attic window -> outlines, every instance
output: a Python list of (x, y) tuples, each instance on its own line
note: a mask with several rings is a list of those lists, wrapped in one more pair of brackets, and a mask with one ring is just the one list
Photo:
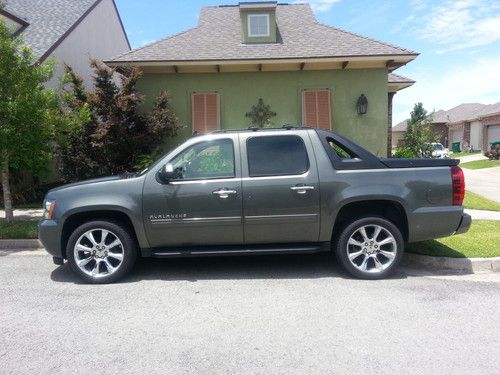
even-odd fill
[(270, 36), (269, 14), (249, 14), (248, 17), (248, 37), (266, 37)]

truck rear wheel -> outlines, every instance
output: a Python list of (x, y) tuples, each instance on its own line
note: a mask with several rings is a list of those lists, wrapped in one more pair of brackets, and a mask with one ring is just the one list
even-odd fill
[(118, 223), (107, 221), (92, 221), (79, 226), (71, 235), (68, 241), (66, 253), (68, 261), (74, 272), (78, 274), (82, 279), (89, 283), (98, 284), (102, 284), (115, 282), (131, 270), (135, 262), (137, 255), (137, 251), (135, 241), (123, 226)]
[(363, 279), (381, 279), (390, 275), (398, 266), (402, 258), (404, 250), (404, 244), (403, 237), (399, 229), (391, 222), (385, 219), (378, 217), (366, 217), (353, 221), (345, 226), (334, 243), (334, 249), (338, 260), (342, 267), (353, 276)]

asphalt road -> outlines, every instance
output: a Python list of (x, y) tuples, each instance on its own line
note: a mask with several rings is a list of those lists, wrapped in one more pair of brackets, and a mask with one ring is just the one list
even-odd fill
[(279, 374), (380, 373), (498, 374), (500, 366), (500, 274), (461, 276), (422, 276), (403, 269), (395, 278), (376, 282), (353, 280), (341, 273), (328, 255), (193, 259), (160, 261), (142, 260), (131, 276), (118, 284), (97, 286), (80, 284), (67, 266), (54, 266), (47, 255), (35, 252), (13, 253), (0, 252), (0, 373), (5, 374)]

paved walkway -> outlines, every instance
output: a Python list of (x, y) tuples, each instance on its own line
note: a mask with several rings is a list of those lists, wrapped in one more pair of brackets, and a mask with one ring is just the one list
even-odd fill
[[(18, 209), (14, 210), (14, 216), (15, 220), (38, 220), (42, 218), (43, 214), (43, 209)], [(5, 212), (4, 210), (0, 210), (0, 219), (6, 218), (5, 217)]]
[(465, 212), (471, 215), (472, 219), (475, 220), (491, 220), (500, 221), (500, 211), (489, 211), (481, 210), (465, 209)]
[[(458, 158), (459, 159), (461, 163), (471, 162), (473, 161), (484, 160), (489, 159), (486, 157), (481, 153), (478, 154), (475, 154), (463, 156)], [(453, 154), (449, 157), (453, 158)]]
[(471, 191), (484, 197), (495, 201), (500, 202), (500, 167), (496, 167), (494, 168), (487, 168), (474, 170), (463, 168), (465, 179), (466, 190)]

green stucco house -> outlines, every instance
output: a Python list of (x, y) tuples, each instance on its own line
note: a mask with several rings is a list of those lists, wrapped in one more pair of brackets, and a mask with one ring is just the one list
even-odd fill
[[(392, 98), (395, 92), (410, 85), (414, 82), (390, 72), (417, 58), (418, 53), (319, 23), (308, 4), (279, 4), (275, 2), (246, 2), (235, 5), (203, 7), (196, 27), (123, 54), (105, 62), (110, 66), (116, 67), (136, 65), (144, 72), (138, 88), (151, 100), (161, 90), (167, 90), (171, 94), (173, 108), (184, 126), (178, 141), (185, 139), (195, 131), (202, 133), (219, 129), (244, 128), (252, 125), (252, 120), (246, 115), (261, 97), (276, 115), (271, 118), (271, 126), (294, 124), (331, 129), (356, 141), (378, 155), (385, 156), (391, 144), (390, 138)], [(365, 112), (358, 103), (362, 93), (369, 103)]]

